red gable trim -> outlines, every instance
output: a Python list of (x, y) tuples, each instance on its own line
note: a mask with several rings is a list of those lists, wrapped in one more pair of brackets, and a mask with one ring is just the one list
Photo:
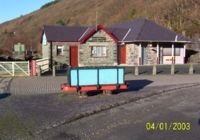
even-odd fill
[(116, 37), (111, 34), (113, 33), (109, 32), (106, 28), (103, 27), (105, 26), (99, 25), (96, 27), (91, 31), (84, 36), (82, 38), (80, 41), (81, 44), (85, 43), (90, 37), (98, 31), (101, 30), (108, 34), (117, 45), (118, 41)]

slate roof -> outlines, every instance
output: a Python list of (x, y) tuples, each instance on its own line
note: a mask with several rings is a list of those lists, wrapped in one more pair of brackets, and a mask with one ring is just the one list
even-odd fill
[(77, 42), (82, 35), (87, 31), (88, 27), (74, 27), (60, 26), (46, 25), (48, 26), (44, 26), (44, 31), (47, 38), (47, 41), (64, 42)]
[(112, 35), (114, 35), (119, 41), (123, 40), (124, 36), (125, 36), (129, 29), (123, 28), (125, 29), (121, 28), (115, 28), (111, 27), (106, 29), (108, 30), (108, 31), (112, 33)]
[[(153, 42), (190, 42), (190, 40), (183, 36), (175, 33), (176, 32), (171, 31), (168, 29), (159, 25), (152, 21), (147, 19), (137, 19), (135, 20), (129, 21), (106, 28), (114, 37), (118, 39), (119, 42), (148, 42), (148, 41)], [(77, 42), (95, 28), (94, 26), (92, 27), (79, 27), (59, 26), (44, 26), (44, 31), (48, 41), (67, 42)]]
[(145, 41), (166, 42), (170, 42), (181, 41), (179, 42), (185, 41), (189, 41), (189, 39), (170, 30), (166, 28), (161, 26), (150, 20), (143, 18), (142, 19), (138, 19), (126, 22), (120, 24), (114, 25), (111, 27), (118, 28), (124, 28), (122, 29), (130, 28), (131, 30), (129, 34), (127, 36), (124, 41), (130, 42), (135, 41)]

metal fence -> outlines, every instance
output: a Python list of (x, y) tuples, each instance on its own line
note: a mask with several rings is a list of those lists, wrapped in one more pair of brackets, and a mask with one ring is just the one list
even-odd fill
[(5, 62), (0, 62), (0, 77), (16, 76), (30, 76), (30, 68), (29, 61), (17, 61), (11, 62), (7, 61)]
[(125, 66), (125, 72), (126, 74), (143, 75), (159, 75), (178, 74), (200, 74), (200, 64), (175, 64), (173, 65), (150, 65), (134, 66)]

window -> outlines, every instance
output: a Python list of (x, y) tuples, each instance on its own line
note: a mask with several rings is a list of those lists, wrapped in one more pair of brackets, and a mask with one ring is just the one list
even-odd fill
[(172, 54), (172, 48), (163, 48), (163, 56), (171, 56)]
[(57, 56), (62, 55), (63, 55), (63, 46), (57, 46)]
[[(163, 48), (163, 55), (166, 56), (171, 56), (172, 54), (172, 48)], [(174, 51), (174, 55), (176, 56), (180, 56), (180, 48), (175, 48)]]
[(20, 43), (18, 43), (14, 45), (14, 51), (17, 52), (22, 53), (20, 52), (25, 52), (25, 45)]
[(180, 50), (182, 49), (178, 48), (175, 48), (175, 56), (180, 56)]
[(102, 46), (95, 46), (91, 47), (91, 56), (94, 57), (106, 57), (107, 56), (106, 47)]

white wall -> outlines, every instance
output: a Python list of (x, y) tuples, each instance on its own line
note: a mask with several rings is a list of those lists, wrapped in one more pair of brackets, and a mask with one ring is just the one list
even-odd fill
[(184, 64), (184, 59), (185, 55), (184, 57), (185, 52), (184, 54), (184, 48), (181, 48), (180, 52), (180, 56), (176, 56), (175, 59), (175, 64)]
[[(180, 51), (180, 56), (175, 56), (175, 64), (184, 64), (185, 52), (184, 53), (185, 49), (183, 48), (181, 48)], [(172, 64), (172, 56), (163, 56), (163, 64)]]
[(50, 58), (50, 46), (48, 42), (47, 43), (47, 39), (45, 33), (44, 33), (42, 37), (42, 58)]

